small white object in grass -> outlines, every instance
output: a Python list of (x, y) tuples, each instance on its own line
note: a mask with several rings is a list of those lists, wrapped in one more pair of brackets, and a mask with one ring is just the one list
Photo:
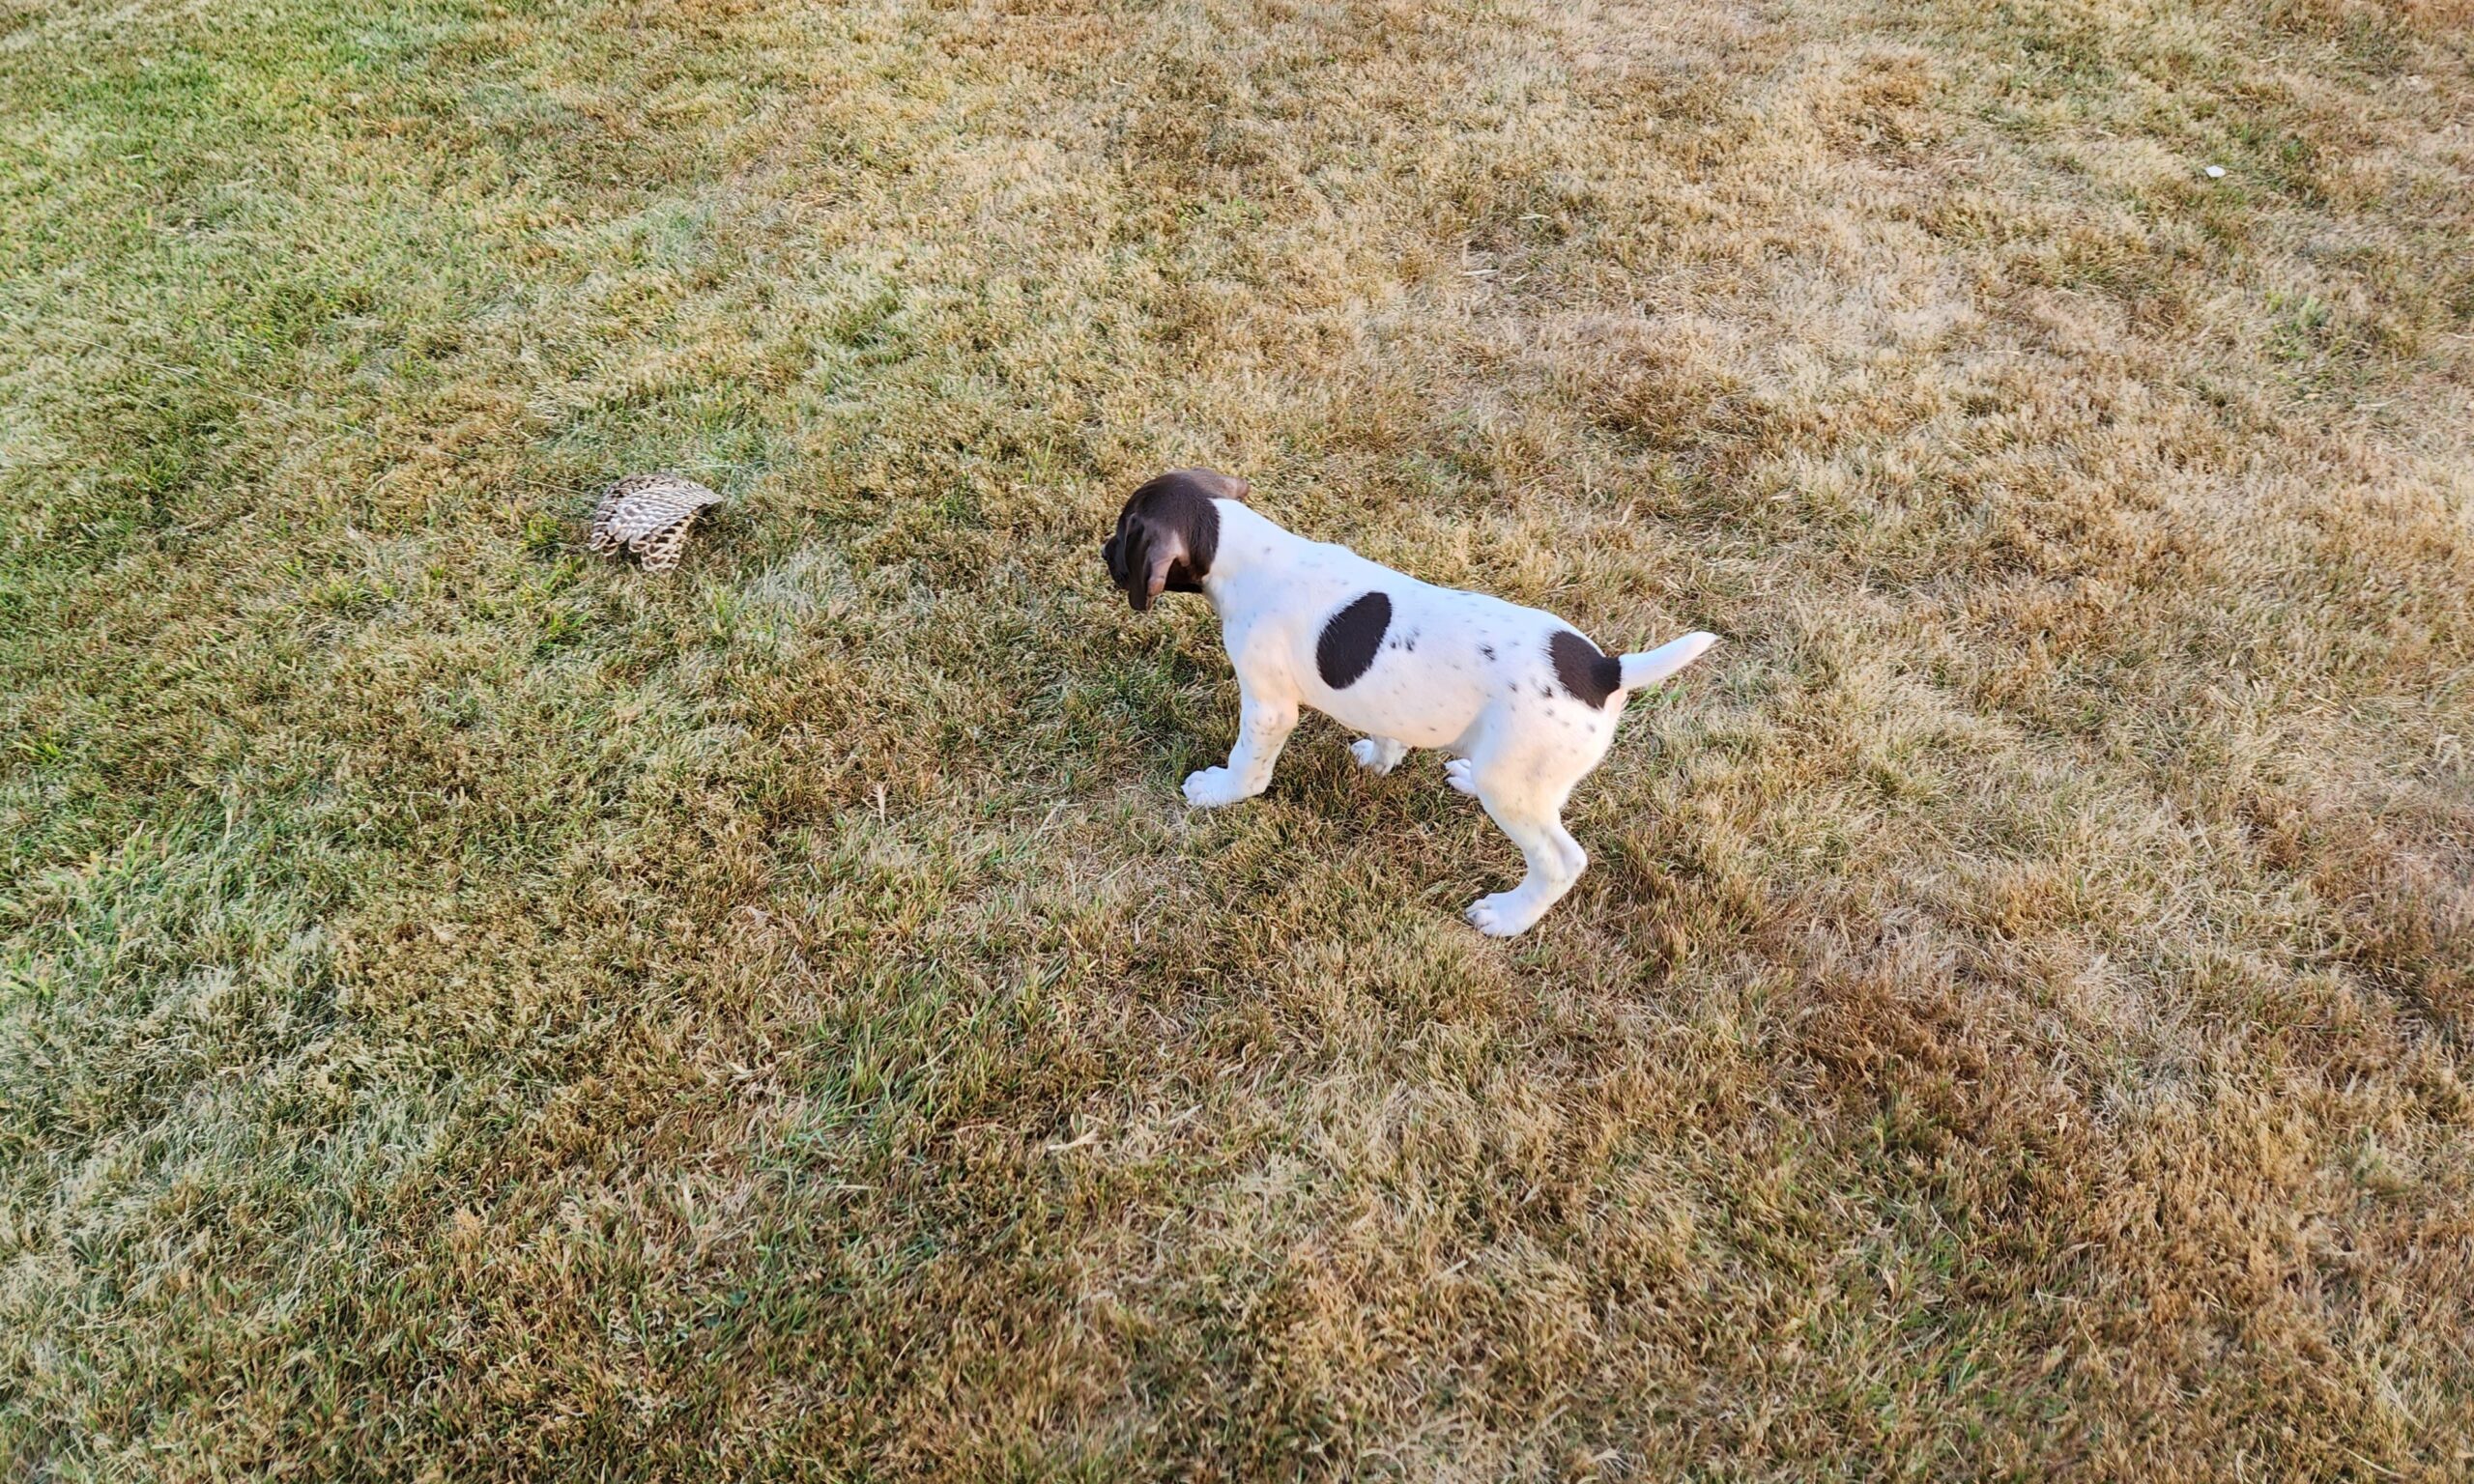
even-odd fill
[(2222, 179), (2226, 174), (2225, 168), (2219, 165), (2209, 164), (2204, 169), (2205, 175), (2210, 179)]
[(614, 553), (623, 548), (636, 554), (647, 571), (668, 571), (676, 566), (688, 530), (703, 509), (721, 503), (721, 497), (707, 488), (672, 472), (628, 475), (607, 488), (596, 506), (588, 544), (594, 553)]

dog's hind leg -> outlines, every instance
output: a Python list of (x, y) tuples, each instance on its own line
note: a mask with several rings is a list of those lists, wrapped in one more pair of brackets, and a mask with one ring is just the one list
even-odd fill
[(1501, 734), (1503, 719), (1500, 707), (1490, 707), (1458, 738), (1444, 749), (1450, 755), (1442, 767), (1446, 781), (1455, 790), (1471, 796), (1480, 795), (1477, 774), (1481, 758), (1491, 758), (1497, 750), (1495, 738)]
[(1378, 775), (1388, 774), (1395, 768), (1409, 750), (1407, 744), (1395, 739), (1378, 737), (1365, 737), (1353, 742), (1348, 750), (1354, 760), (1366, 769)]
[(1541, 785), (1528, 769), (1503, 766), (1500, 759), (1489, 759), (1494, 765), (1475, 760), (1467, 776), (1488, 814), (1521, 850), (1526, 870), (1522, 879), (1511, 890), (1483, 897), (1471, 904), (1465, 915), (1473, 925), (1491, 936), (1513, 936), (1526, 930), (1572, 887), (1588, 864), (1587, 853), (1561, 824), (1560, 813), (1569, 786)]

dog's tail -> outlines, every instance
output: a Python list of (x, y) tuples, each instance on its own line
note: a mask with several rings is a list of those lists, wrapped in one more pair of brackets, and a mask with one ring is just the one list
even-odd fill
[(1621, 684), (1625, 691), (1635, 691), (1655, 685), (1685, 668), (1717, 642), (1716, 636), (1704, 632), (1694, 632), (1648, 652), (1620, 655)]

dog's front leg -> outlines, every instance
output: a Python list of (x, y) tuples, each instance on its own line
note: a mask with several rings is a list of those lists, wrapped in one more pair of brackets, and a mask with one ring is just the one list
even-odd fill
[(1280, 753), (1299, 718), (1295, 696), (1241, 676), (1241, 713), (1238, 736), (1225, 765), (1192, 773), (1184, 782), (1183, 792), (1190, 805), (1206, 808), (1226, 806), (1260, 793), (1267, 787)]

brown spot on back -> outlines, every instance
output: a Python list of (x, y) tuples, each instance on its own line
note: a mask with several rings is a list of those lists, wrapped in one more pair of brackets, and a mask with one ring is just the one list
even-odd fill
[(1326, 686), (1336, 691), (1345, 689), (1366, 673), (1379, 650), (1391, 617), (1392, 606), (1388, 595), (1378, 590), (1366, 592), (1337, 611), (1327, 621), (1317, 642), (1316, 668)]

